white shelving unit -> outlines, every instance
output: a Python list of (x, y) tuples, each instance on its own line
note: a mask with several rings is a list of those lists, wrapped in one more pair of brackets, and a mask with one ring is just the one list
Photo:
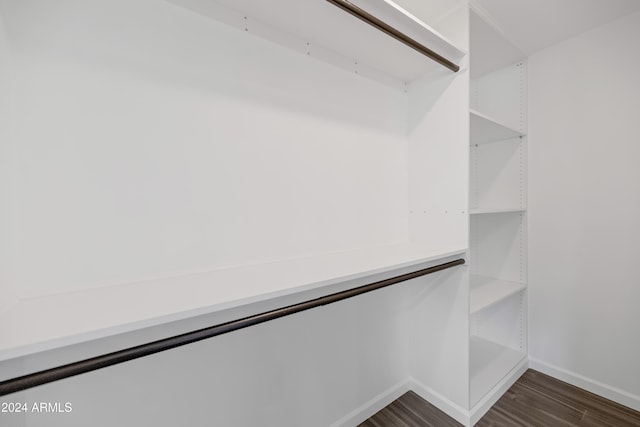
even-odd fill
[(527, 203), (526, 182), (526, 65), (516, 48), (488, 23), (479, 11), (471, 11), (471, 67), (472, 81), (470, 119), (470, 230), (471, 266), (469, 308), (471, 329), (470, 344), (470, 403), (473, 422), (478, 420), (513, 382), (517, 379), (527, 366), (526, 303), (527, 276), (526, 269), (526, 209)]
[(523, 136), (523, 133), (509, 126), (503, 124), (479, 112), (472, 109), (470, 112), (471, 134), (471, 144), (480, 144), (504, 140), (511, 139)]
[(473, 356), (470, 368), (471, 373), (470, 384), (470, 398), (472, 402), (479, 402), (488, 390), (492, 389), (497, 384), (505, 377), (505, 368), (517, 366), (526, 356), (525, 352), (513, 349), (479, 337), (471, 337), (470, 344), (470, 350)]
[(508, 66), (522, 60), (523, 56), (522, 51), (518, 48), (491, 24), (492, 18), (479, 6), (475, 0), (469, 0), (473, 10), (470, 16), (470, 26), (473, 33), (470, 39), (470, 55), (472, 66), (470, 71), (472, 80), (477, 77), (486, 75), (503, 67)]
[(470, 282), (471, 287), (470, 298), (470, 313), (473, 315), (500, 302), (505, 299), (520, 292), (527, 287), (521, 283), (503, 280), (477, 275), (471, 275)]
[(521, 213), (527, 210), (524, 208), (513, 207), (515, 208), (493, 208), (475, 209), (471, 209), (470, 212), (471, 215), (498, 214), (505, 213)]

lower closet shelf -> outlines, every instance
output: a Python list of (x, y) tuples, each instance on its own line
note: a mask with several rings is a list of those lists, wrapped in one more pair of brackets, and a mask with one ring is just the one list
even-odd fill
[(218, 314), (220, 323), (348, 289), (354, 287), (354, 283), (365, 284), (367, 280), (379, 280), (382, 275), (392, 275), (402, 269), (420, 269), (464, 256), (466, 248), (440, 248), (429, 245), (407, 242), (399, 244), (332, 252), (318, 255), (236, 266), (142, 281), (135, 281), (92, 289), (21, 299), (13, 306), (0, 314), (0, 325), (13, 325), (0, 330), (0, 362), (53, 349), (194, 318), (205, 315)]
[(471, 337), (470, 342), (471, 359), (470, 370), (470, 401), (472, 407), (515, 367), (527, 355), (522, 351), (516, 350), (484, 339), (479, 337)]

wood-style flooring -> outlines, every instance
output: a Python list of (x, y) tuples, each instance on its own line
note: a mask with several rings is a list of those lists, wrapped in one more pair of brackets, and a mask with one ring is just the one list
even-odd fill
[[(575, 426), (586, 427), (600, 426), (605, 427), (640, 427), (640, 412), (638, 412), (533, 370), (528, 370), (499, 400), (476, 425), (476, 427), (508, 427), (512, 426), (535, 427)], [(364, 422), (358, 427), (461, 427), (459, 423), (421, 398), (411, 390)]]

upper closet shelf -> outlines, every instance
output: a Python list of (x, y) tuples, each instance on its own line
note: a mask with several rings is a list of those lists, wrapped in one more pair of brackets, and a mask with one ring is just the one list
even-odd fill
[(231, 317), (223, 321), (236, 319), (239, 310), (243, 317), (329, 294), (381, 279), (380, 274), (390, 274), (404, 268), (424, 268), (463, 256), (467, 248), (436, 248), (425, 245), (406, 243), (290, 259), (273, 262), (241, 266), (185, 275), (20, 300), (15, 306), (0, 314), (0, 325), (12, 325), (0, 330), (0, 361), (75, 344), (214, 313)]
[(516, 207), (511, 208), (475, 208), (470, 210), (469, 213), (472, 215), (495, 214), (510, 213), (519, 213), (526, 212), (526, 208)]
[[(359, 74), (366, 74), (368, 69), (376, 70), (396, 80), (407, 83), (438, 70), (451, 71), (398, 39), (386, 26), (391, 27), (416, 43), (422, 45), (457, 65), (464, 56), (464, 52), (428, 25), (390, 0), (272, 0), (268, 2), (252, 0), (216, 0), (223, 7), (208, 5), (199, 7), (199, 12), (215, 12), (214, 17), (241, 28), (245, 31), (297, 50), (306, 55), (330, 62)], [(361, 10), (367, 15), (384, 24), (383, 29), (375, 23), (368, 23), (354, 14), (356, 9)], [(193, 2), (186, 0), (169, 0), (175, 3), (194, 9)], [(234, 12), (238, 19), (233, 19)]]
[(519, 137), (524, 135), (523, 133), (499, 122), (475, 110), (470, 110), (471, 136), (471, 144), (479, 144)]
[(526, 57), (525, 53), (511, 42), (493, 23), (491, 18), (482, 10), (478, 7), (477, 2), (471, 2), (470, 25), (470, 66), (471, 78), (477, 78), (519, 61)]

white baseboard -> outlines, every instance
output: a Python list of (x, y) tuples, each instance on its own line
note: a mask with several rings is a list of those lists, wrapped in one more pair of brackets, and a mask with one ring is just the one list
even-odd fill
[(628, 392), (581, 375), (533, 358), (530, 358), (530, 368), (551, 376), (558, 379), (593, 393), (640, 412), (640, 396)]
[(472, 426), (480, 420), (503, 395), (526, 371), (530, 366), (529, 359), (526, 357), (519, 363), (476, 404), (472, 408), (469, 412), (470, 424), (468, 425)]
[(331, 425), (330, 427), (351, 427), (356, 426), (372, 416), (379, 411), (410, 390), (410, 381), (407, 379), (378, 395), (354, 410)]
[(404, 394), (411, 390), (430, 403), (466, 427), (472, 427), (520, 377), (529, 368), (529, 360), (525, 358), (515, 367), (469, 411), (448, 399), (424, 384), (412, 378), (399, 383), (373, 398), (334, 423), (329, 427), (353, 427), (363, 422)]
[(464, 425), (469, 427), (469, 411), (468, 411), (421, 383), (411, 378), (409, 378), (401, 383), (380, 394), (351, 412), (334, 423), (329, 427), (353, 427), (363, 422), (404, 394), (409, 391), (413, 391), (421, 397)]
[(433, 405), (465, 426), (469, 426), (470, 419), (469, 415), (469, 411), (451, 401), (427, 386), (413, 379), (412, 378), (409, 382), (410, 389)]

